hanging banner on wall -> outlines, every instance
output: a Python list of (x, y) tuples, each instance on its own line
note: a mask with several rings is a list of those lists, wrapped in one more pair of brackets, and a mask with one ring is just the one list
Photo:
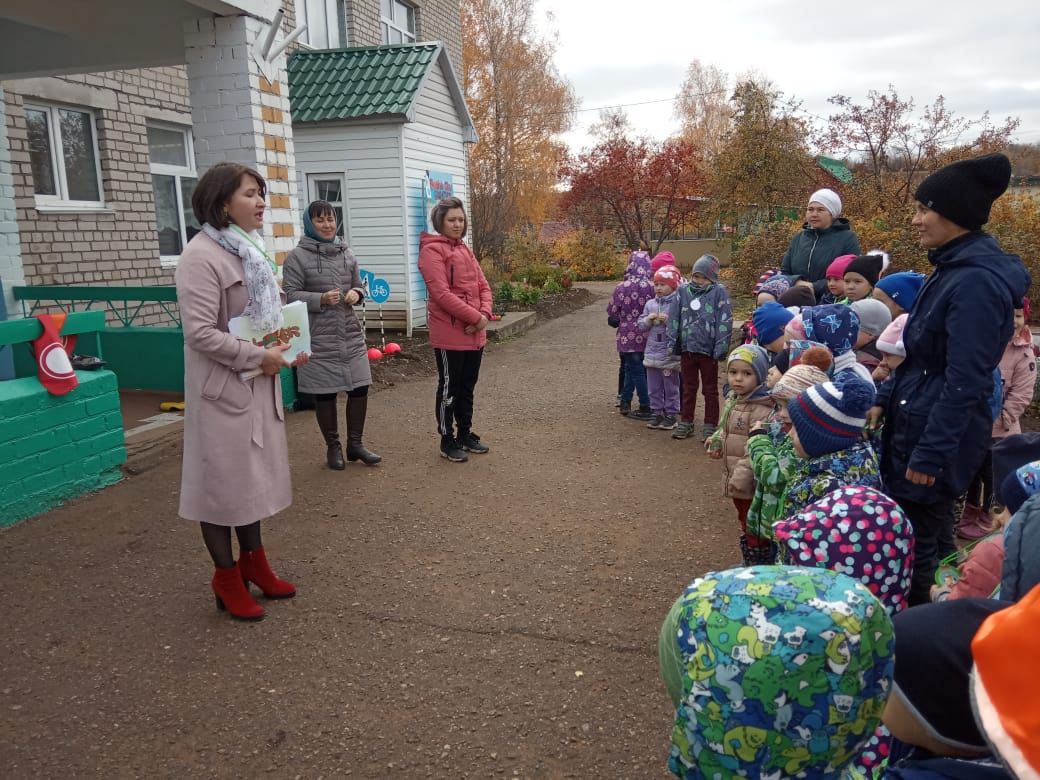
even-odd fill
[(433, 231), (432, 224), (429, 224), (429, 215), (433, 208), (440, 199), (452, 196), (454, 192), (452, 174), (437, 171), (427, 170), (423, 182), (423, 189), (427, 226), (428, 230)]

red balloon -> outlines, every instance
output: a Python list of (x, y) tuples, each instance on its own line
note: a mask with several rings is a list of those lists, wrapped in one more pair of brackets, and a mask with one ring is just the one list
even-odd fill
[(377, 348), (373, 347), (368, 350), (367, 354), (369, 361), (375, 361), (379, 360), (383, 357), (383, 353)]
[(401, 352), (401, 346), (395, 342), (391, 342), (385, 345), (385, 354), (395, 354)]

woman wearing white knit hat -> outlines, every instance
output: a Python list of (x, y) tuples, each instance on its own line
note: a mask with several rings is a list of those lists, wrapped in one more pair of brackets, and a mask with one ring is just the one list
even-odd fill
[(860, 244), (847, 219), (841, 217), (842, 203), (838, 193), (826, 188), (815, 191), (810, 197), (802, 230), (793, 238), (782, 260), (781, 272), (802, 282), (812, 284), (817, 299), (826, 292), (826, 271), (830, 263), (837, 257), (849, 254), (860, 255)]

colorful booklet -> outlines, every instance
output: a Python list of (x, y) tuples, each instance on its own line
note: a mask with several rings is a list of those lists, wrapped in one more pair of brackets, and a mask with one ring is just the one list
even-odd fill
[[(233, 317), (228, 324), (230, 334), (250, 342), (265, 349), (280, 343), (289, 343), (291, 347), (282, 354), (288, 367), (300, 354), (309, 354), (311, 350), (309, 323), (306, 302), (296, 301), (282, 307), (283, 325), (280, 330), (266, 333), (255, 328), (247, 316)], [(257, 368), (243, 371), (238, 374), (244, 382), (261, 374), (261, 369)]]

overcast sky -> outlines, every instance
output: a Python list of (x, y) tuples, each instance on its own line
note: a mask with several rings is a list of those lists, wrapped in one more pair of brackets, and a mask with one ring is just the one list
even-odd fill
[[(638, 103), (625, 109), (636, 130), (662, 139), (677, 130), (672, 103), (692, 59), (717, 66), (732, 76), (754, 69), (763, 73), (786, 95), (801, 99), (805, 110), (824, 118), (833, 110), (826, 98), (839, 93), (864, 103), (869, 89), (884, 91), (891, 82), (903, 98), (913, 97), (917, 106), (929, 104), (941, 93), (954, 113), (974, 120), (988, 109), (996, 124), (1011, 115), (1022, 119), (1015, 141), (1040, 143), (1040, 2), (1036, 0), (930, 0), (873, 0), (852, 5), (801, 0), (657, 0), (534, 0), (540, 28), (558, 34), (557, 67), (573, 86), (583, 109)], [(597, 111), (579, 112), (574, 129), (565, 139), (574, 150), (591, 143), (586, 129), (599, 118)]]

